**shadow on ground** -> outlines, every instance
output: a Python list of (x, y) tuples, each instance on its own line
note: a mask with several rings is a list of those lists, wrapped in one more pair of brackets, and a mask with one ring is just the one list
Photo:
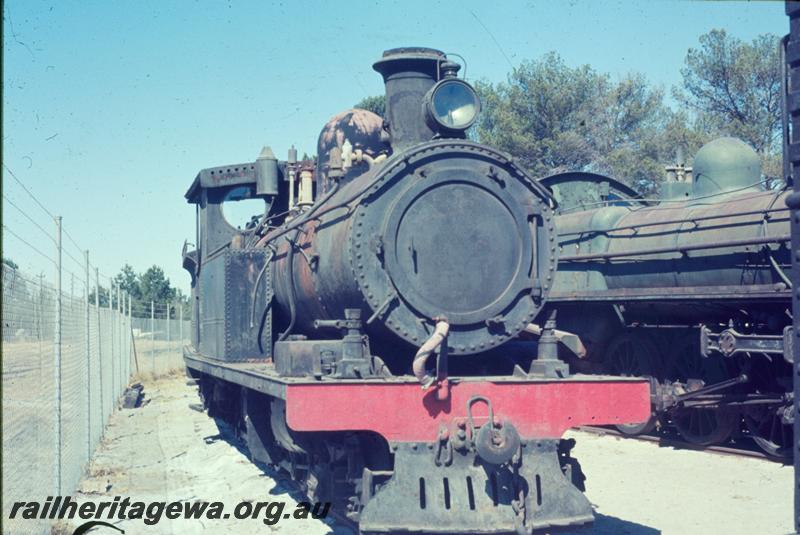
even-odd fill
[[(592, 528), (557, 532), (561, 535), (586, 535), (594, 533), (600, 535), (658, 535), (662, 531), (644, 525), (612, 516), (595, 513), (595, 521)], [(297, 501), (303, 501), (308, 499), (299, 488), (297, 483), (291, 480), (286, 473), (275, 469), (263, 463), (254, 462), (264, 475), (275, 482), (275, 486), (268, 493), (272, 495), (287, 494)], [(208, 440), (223, 440), (249, 458), (249, 454), (244, 443), (233, 431), (228, 424), (219, 419), (215, 418), (220, 434), (204, 438)], [(330, 527), (332, 535), (350, 535), (355, 533), (351, 528), (331, 519), (326, 519), (325, 523)]]
[(604, 535), (656, 535), (662, 532), (657, 529), (630, 521), (611, 516), (595, 513), (595, 521), (594, 526), (591, 532)]
[[(218, 418), (214, 418), (219, 434), (203, 438), (207, 440), (223, 440), (235, 448), (243, 455), (247, 457), (262, 472), (263, 476), (272, 480), (275, 484), (268, 492), (271, 496), (287, 494), (297, 502), (303, 502), (309, 500), (297, 483), (290, 478), (287, 473), (276, 469), (266, 464), (252, 460), (244, 442), (225, 421)], [(322, 520), (331, 530), (329, 535), (356, 535), (357, 532), (336, 519), (328, 517)]]

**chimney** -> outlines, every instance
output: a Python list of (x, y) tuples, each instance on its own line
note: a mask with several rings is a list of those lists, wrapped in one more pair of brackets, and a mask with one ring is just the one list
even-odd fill
[(441, 65), (447, 60), (444, 53), (435, 49), (411, 47), (413, 48), (398, 48), (385, 51), (382, 58), (374, 64), (373, 68), (383, 76), (385, 85), (386, 110), (384, 119), (388, 124), (389, 140), (394, 153), (408, 147), (432, 139), (435, 133), (426, 123), (423, 105), (423, 98), (430, 89), (441, 77)]

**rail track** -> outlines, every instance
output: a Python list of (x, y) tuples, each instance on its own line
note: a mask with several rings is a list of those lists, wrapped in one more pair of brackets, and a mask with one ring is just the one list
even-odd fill
[(773, 462), (785, 464), (791, 464), (793, 460), (770, 456), (753, 444), (744, 436), (729, 440), (727, 444), (703, 446), (693, 444), (681, 439), (677, 433), (668, 429), (664, 429), (638, 435), (627, 435), (612, 427), (580, 426), (578, 430), (598, 435), (605, 435), (654, 443), (662, 447), (699, 451), (705, 451), (716, 454), (763, 459)]

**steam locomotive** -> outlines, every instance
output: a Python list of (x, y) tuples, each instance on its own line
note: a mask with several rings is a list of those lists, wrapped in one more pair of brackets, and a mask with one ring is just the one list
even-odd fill
[(731, 436), (749, 434), (768, 455), (788, 457), (792, 450), (791, 303), (789, 212), (785, 202), (790, 190), (763, 188), (760, 159), (753, 149), (736, 138), (719, 138), (699, 149), (690, 169), (681, 162), (669, 168), (660, 200), (641, 199), (632, 189), (609, 177), (587, 173), (565, 173), (543, 178), (559, 202), (556, 223), (559, 229), (560, 263), (549, 306), (558, 311), (560, 326), (580, 336), (587, 353), (577, 365), (582, 371), (654, 378), (653, 416), (642, 424), (617, 426), (625, 433), (636, 434), (652, 430), (658, 421), (673, 426), (686, 441), (703, 446), (723, 442)]
[[(567, 428), (585, 424), (624, 424), (645, 421), (650, 415), (650, 384), (642, 378), (574, 375), (559, 357), (555, 315), (535, 324), (551, 293), (557, 267), (558, 243), (552, 194), (500, 151), (466, 139), (465, 133), (481, 111), (475, 90), (457, 74), (461, 66), (439, 51), (419, 47), (387, 50), (373, 68), (384, 77), (386, 96), (385, 117), (352, 108), (333, 117), (320, 134), (317, 161), (298, 160), (293, 148), (282, 162), (266, 147), (255, 161), (201, 170), (185, 195), (197, 212), (196, 250), (184, 246), (183, 264), (192, 276), (193, 316), (192, 341), (184, 350), (185, 362), (210, 415), (229, 424), (245, 441), (253, 459), (286, 469), (313, 500), (329, 501), (365, 532), (522, 533), (589, 524), (593, 519), (591, 506), (581, 492), (584, 477), (569, 451), (574, 442), (560, 439)], [(231, 206), (255, 199), (259, 212), (241, 227), (231, 220)], [(515, 340), (523, 330), (536, 331), (539, 339), (527, 342)]]

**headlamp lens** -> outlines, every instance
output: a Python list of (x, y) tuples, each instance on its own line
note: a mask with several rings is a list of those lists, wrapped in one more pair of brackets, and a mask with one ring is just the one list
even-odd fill
[(480, 107), (479, 99), (473, 88), (461, 80), (454, 79), (441, 82), (435, 90), (431, 100), (431, 113), (436, 121), (445, 128), (455, 130), (463, 130), (471, 126), (478, 114)]

